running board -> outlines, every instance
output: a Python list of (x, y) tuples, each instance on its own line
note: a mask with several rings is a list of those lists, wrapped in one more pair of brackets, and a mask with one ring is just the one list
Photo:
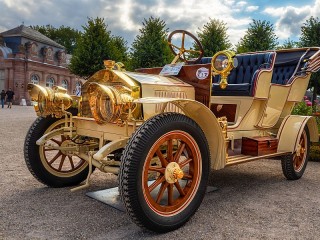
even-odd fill
[(278, 153), (274, 153), (265, 155), (257, 156), (243, 155), (239, 155), (229, 156), (227, 159), (226, 167), (227, 166), (229, 166), (242, 163), (253, 161), (261, 159), (271, 158), (291, 154), (291, 152), (276, 152)]

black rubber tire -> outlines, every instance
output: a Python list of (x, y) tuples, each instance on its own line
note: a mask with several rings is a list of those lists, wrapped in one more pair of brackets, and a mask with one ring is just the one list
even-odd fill
[(306, 140), (305, 138), (306, 145), (305, 152), (305, 157), (302, 164), (301, 165), (297, 171), (295, 168), (294, 160), (296, 156), (296, 153), (291, 154), (289, 155), (283, 156), (281, 160), (282, 170), (285, 177), (289, 180), (297, 180), (301, 178), (304, 173), (305, 170), (308, 162), (310, 150), (310, 136), (309, 131), (307, 126), (305, 126), (304, 130), (301, 137), (303, 137), (305, 133)]
[[(132, 220), (141, 227), (157, 232), (167, 232), (177, 229), (188, 221), (190, 217), (194, 215), (201, 203), (205, 194), (210, 170), (210, 154), (208, 144), (202, 129), (191, 119), (184, 115), (176, 113), (163, 113), (152, 118), (145, 122), (133, 135), (129, 141), (122, 155), (120, 170), (119, 183), (120, 193), (127, 211)], [(161, 136), (172, 131), (182, 131), (190, 135), (197, 145), (201, 157), (199, 161), (202, 169), (198, 179), (199, 184), (198, 188), (194, 194), (187, 202), (186, 207), (174, 214), (169, 216), (163, 216), (154, 211), (147, 203), (143, 193), (142, 178), (144, 164), (148, 155), (150, 150)]]
[(26, 164), (29, 170), (34, 177), (40, 182), (48, 186), (57, 188), (77, 185), (86, 179), (89, 170), (89, 166), (85, 167), (82, 171), (72, 176), (60, 177), (62, 176), (57, 176), (51, 173), (46, 169), (41, 160), (39, 147), (36, 142), (44, 133), (50, 126), (60, 119), (59, 119), (50, 116), (46, 117), (38, 117), (31, 126), (26, 136), (24, 146), (24, 156)]

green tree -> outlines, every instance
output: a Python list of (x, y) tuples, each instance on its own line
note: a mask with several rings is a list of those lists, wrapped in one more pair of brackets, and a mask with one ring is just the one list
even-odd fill
[[(311, 16), (310, 18), (306, 20), (306, 21), (301, 28), (300, 47), (309, 47), (320, 46), (320, 21), (318, 17), (314, 18), (316, 17)], [(313, 95), (313, 99), (316, 100), (317, 93), (318, 94), (320, 94), (319, 88), (320, 72), (318, 71), (317, 73), (313, 73), (310, 81), (309, 86), (314, 88)], [(314, 105), (314, 100), (313, 103)]]
[[(222, 21), (215, 19), (211, 19), (210, 17), (210, 21), (204, 25), (202, 29), (199, 28), (199, 31), (197, 32), (200, 43), (201, 42), (204, 52), (204, 56), (212, 56), (217, 52), (222, 50), (229, 49), (233, 46), (232, 45), (229, 40), (229, 36), (227, 34), (227, 30), (226, 23)], [(199, 50), (198, 44), (194, 44), (194, 49)]]
[(243, 38), (242, 37), (236, 46), (236, 48), (238, 53), (269, 50), (274, 49), (275, 49), (278, 44), (277, 40), (278, 38), (275, 33), (275, 30), (273, 24), (272, 25), (269, 21), (263, 20), (264, 21), (252, 19), (254, 20), (249, 25), (249, 27), (245, 34)]
[(76, 43), (77, 39), (81, 36), (81, 32), (75, 29), (71, 28), (67, 26), (63, 26), (63, 25), (58, 28), (53, 27), (52, 25), (41, 26), (35, 25), (37, 26), (29, 26), (34, 29), (38, 31), (49, 38), (65, 47), (68, 54), (72, 54), (76, 45)]
[(277, 47), (279, 49), (287, 49), (294, 48), (298, 46), (298, 42), (293, 41), (293, 40), (288, 39), (286, 40), (285, 40), (283, 44)]
[(169, 62), (173, 57), (167, 42), (168, 29), (165, 22), (159, 18), (155, 18), (151, 16), (149, 19), (145, 19), (142, 23), (143, 27), (139, 30), (140, 34), (135, 38), (132, 44), (131, 53), (131, 66), (133, 69), (145, 67), (151, 67), (162, 66)]
[(126, 63), (128, 62), (128, 52), (127, 41), (125, 41), (123, 37), (117, 36), (113, 36), (111, 37), (111, 41), (112, 49), (111, 47), (112, 52), (111, 53), (112, 59)]
[[(74, 51), (69, 67), (70, 71), (75, 74), (84, 78), (88, 78), (89, 77), (96, 72), (104, 68), (103, 60), (111, 59), (117, 61), (122, 61), (126, 54), (122, 52), (126, 49), (126, 44), (123, 38), (117, 37), (112, 36), (110, 31), (107, 30), (107, 26), (104, 22), (104, 18), (97, 18), (95, 19), (89, 18), (87, 23), (83, 28), (84, 32), (77, 42), (77, 46)], [(119, 50), (114, 48), (119, 47)]]

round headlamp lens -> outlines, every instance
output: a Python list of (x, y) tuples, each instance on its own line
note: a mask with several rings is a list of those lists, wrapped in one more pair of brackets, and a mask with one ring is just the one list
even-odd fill
[(221, 54), (217, 56), (214, 63), (214, 68), (219, 71), (222, 71), (228, 67), (229, 61), (227, 56), (223, 54)]

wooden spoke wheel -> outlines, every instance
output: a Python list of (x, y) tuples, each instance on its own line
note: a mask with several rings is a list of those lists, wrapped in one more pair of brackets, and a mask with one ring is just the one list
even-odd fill
[(310, 149), (310, 140), (309, 131), (307, 127), (307, 125), (301, 135), (296, 148), (296, 152), (290, 155), (284, 156), (281, 161), (282, 165), (282, 169), (285, 176), (288, 180), (296, 180), (302, 177), (303, 174), (307, 165)]
[[(40, 158), (44, 167), (51, 173), (57, 176), (66, 177), (70, 177), (75, 175), (82, 171), (87, 166), (87, 162), (79, 157), (74, 155), (70, 152), (53, 149), (47, 146), (50, 145), (54, 147), (66, 147), (75, 145), (70, 138), (63, 135), (58, 135), (54, 137), (47, 141), (45, 145), (39, 147), (40, 154)], [(46, 130), (44, 134), (56, 129), (63, 127), (65, 123), (64, 118), (54, 123)]]
[[(159, 232), (164, 232), (174, 230), (182, 225), (195, 213), (201, 202), (204, 196), (210, 167), (209, 153), (207, 141), (201, 129), (192, 119), (180, 114), (161, 114), (145, 122), (132, 137), (124, 151), (121, 162), (120, 181), (120, 192), (129, 214), (136, 223), (151, 230)], [(154, 180), (150, 181), (149, 175), (156, 176)]]
[[(198, 62), (203, 56), (204, 53), (203, 48), (200, 42), (194, 35), (187, 31), (183, 30), (176, 30), (172, 32), (171, 32), (169, 36), (168, 37), (168, 43), (171, 50), (175, 56), (176, 56), (172, 62), (172, 63), (176, 63), (178, 59), (179, 59), (190, 64)], [(196, 48), (197, 50), (185, 47), (186, 37), (190, 38), (195, 42), (197, 47)], [(172, 41), (173, 38), (178, 38), (180, 41), (180, 34), (181, 36), (181, 42), (178, 46), (173, 44)]]
[(73, 144), (71, 140), (61, 134), (53, 137), (43, 146), (37, 146), (36, 141), (45, 134), (64, 125), (64, 119), (59, 119), (49, 116), (45, 118), (41, 117), (37, 118), (30, 128), (25, 138), (24, 155), (27, 166), (29, 170), (37, 180), (51, 187), (61, 187), (77, 185), (87, 178), (89, 168), (88, 163), (84, 160), (72, 154), (72, 152), (57, 150), (50, 148), (48, 144), (55, 146), (69, 146)]

